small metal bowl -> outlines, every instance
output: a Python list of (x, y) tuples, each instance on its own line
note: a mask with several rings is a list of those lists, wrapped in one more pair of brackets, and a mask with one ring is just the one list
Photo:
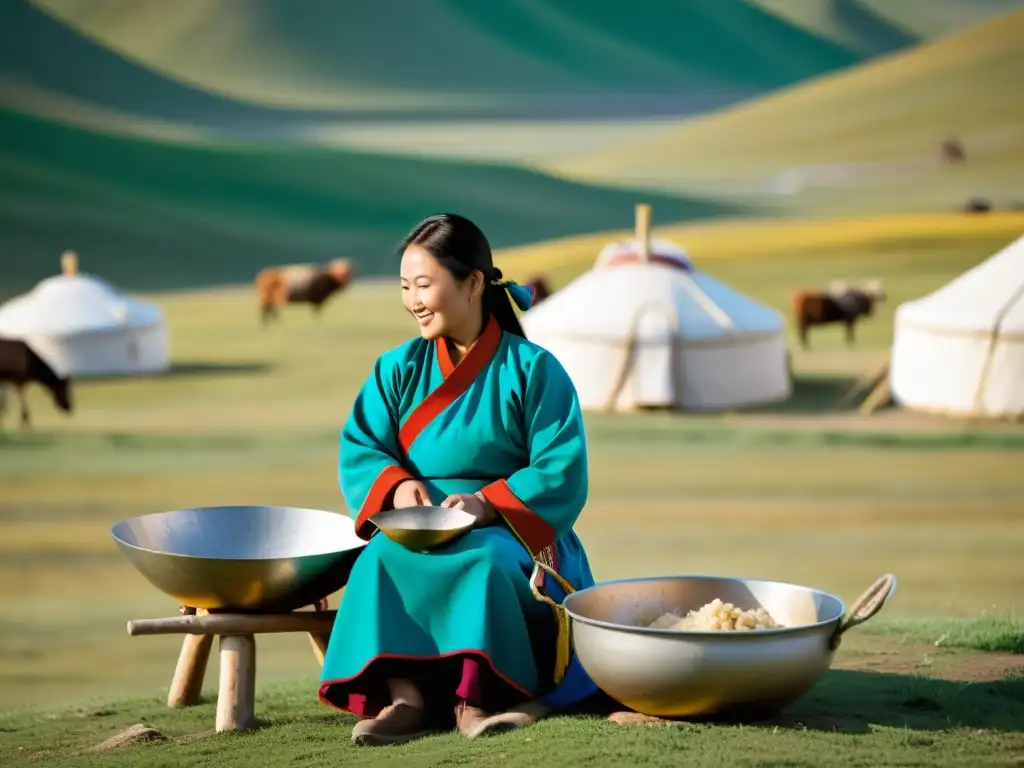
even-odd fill
[(430, 506), (416, 506), (382, 511), (372, 516), (372, 522), (391, 540), (413, 551), (426, 552), (451, 542), (471, 530), (476, 521), (475, 517), (462, 509)]

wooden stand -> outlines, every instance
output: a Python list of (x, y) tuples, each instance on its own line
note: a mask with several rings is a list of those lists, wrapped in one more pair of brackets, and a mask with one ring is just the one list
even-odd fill
[(169, 634), (185, 634), (168, 697), (168, 707), (192, 706), (198, 703), (214, 638), (219, 635), (220, 664), (216, 724), (216, 732), (249, 730), (255, 727), (256, 634), (306, 631), (318, 663), (322, 666), (336, 611), (327, 610), (325, 600), (312, 611), (299, 611), (283, 614), (242, 614), (212, 613), (184, 608), (180, 617), (129, 621), (127, 629), (130, 636)]

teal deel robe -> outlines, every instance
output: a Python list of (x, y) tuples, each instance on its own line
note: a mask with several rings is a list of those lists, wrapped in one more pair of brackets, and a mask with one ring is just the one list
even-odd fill
[[(370, 541), (356, 561), (338, 611), (322, 670), (321, 701), (331, 706), (330, 688), (351, 682), (376, 659), (429, 659), (469, 653), (486, 662), (500, 678), (529, 697), (542, 697), (555, 707), (568, 705), (597, 691), (574, 657), (561, 683), (550, 691), (551, 670), (538, 671), (527, 631), (527, 619), (553, 610), (534, 596), (528, 583), (535, 559), (551, 566), (577, 590), (594, 584), (586, 553), (573, 528), (588, 496), (588, 472), (584, 427), (575, 388), (561, 365), (547, 350), (501, 329), (493, 319), (457, 366), (452, 364), (445, 343), (416, 338), (382, 355), (355, 400), (341, 437), (339, 470), (341, 489), (360, 536)], [(431, 553), (412, 552), (376, 532), (373, 520), (397, 485), (410, 477), (424, 482), (435, 505), (451, 494), (481, 492), (502, 516), (502, 523), (474, 531)], [(565, 595), (553, 578), (544, 579), (543, 591), (560, 604)]]

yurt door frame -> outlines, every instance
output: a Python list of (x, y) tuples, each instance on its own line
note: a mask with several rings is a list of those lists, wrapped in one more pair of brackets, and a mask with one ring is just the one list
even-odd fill
[[(636, 406), (679, 407), (682, 403), (682, 372), (676, 358), (680, 343), (678, 315), (674, 307), (664, 302), (646, 302), (638, 307), (633, 316), (629, 331), (623, 344), (621, 356), (604, 407), (606, 411), (614, 410), (630, 373), (634, 374), (633, 387), (633, 401)], [(641, 353), (652, 356), (660, 353), (667, 357), (657, 368), (668, 367), (669, 398), (656, 398), (659, 403), (643, 397), (642, 369), (648, 367), (639, 365)], [(641, 350), (638, 336), (642, 319), (649, 311), (662, 312), (668, 319), (669, 337), (662, 350)]]

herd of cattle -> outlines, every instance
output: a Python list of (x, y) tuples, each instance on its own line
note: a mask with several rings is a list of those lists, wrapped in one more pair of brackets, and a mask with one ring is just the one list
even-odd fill
[[(263, 269), (257, 275), (256, 284), (262, 322), (279, 317), (279, 309), (286, 304), (308, 304), (317, 315), (330, 297), (348, 287), (354, 278), (355, 270), (350, 260), (338, 259), (323, 265), (288, 265)], [(847, 345), (854, 345), (854, 327), (860, 318), (872, 316), (876, 304), (885, 300), (885, 294), (880, 281), (872, 280), (859, 287), (836, 281), (823, 290), (800, 290), (793, 294), (792, 311), (801, 346), (809, 350), (809, 331), (813, 326), (844, 325)], [(31, 421), (24, 394), (25, 385), (34, 382), (49, 390), (56, 406), (69, 414), (72, 410), (69, 378), (60, 376), (24, 341), (0, 338), (0, 423), (4, 418), (7, 385), (13, 386), (19, 397), (22, 427), (27, 427)], [(537, 277), (526, 284), (534, 289), (535, 303), (546, 299), (553, 293), (543, 277)]]
[[(303, 264), (269, 267), (260, 271), (256, 278), (256, 286), (259, 299), (261, 319), (263, 323), (279, 317), (279, 309), (286, 304), (309, 304), (315, 314), (319, 314), (324, 304), (336, 293), (344, 290), (352, 281), (355, 275), (354, 265), (347, 259), (336, 259), (324, 265)], [(537, 277), (526, 285), (534, 289), (535, 303), (544, 300), (552, 293), (544, 278)]]
[[(322, 266), (312, 265), (291, 265), (266, 268), (257, 274), (256, 283), (263, 323), (278, 316), (278, 309), (285, 304), (309, 304), (315, 313), (319, 313), (324, 303), (334, 294), (345, 289), (351, 282), (355, 274), (353, 265), (347, 260), (339, 259)], [(872, 316), (876, 304), (885, 300), (885, 294), (880, 280), (871, 280), (858, 287), (839, 281), (833, 282), (824, 290), (800, 290), (793, 294), (793, 316), (803, 349), (809, 349), (809, 331), (811, 327), (838, 324), (845, 326), (847, 344), (852, 346), (854, 342), (854, 327), (860, 318)], [(535, 303), (545, 300), (553, 293), (543, 277), (535, 277), (525, 285), (534, 289)]]

